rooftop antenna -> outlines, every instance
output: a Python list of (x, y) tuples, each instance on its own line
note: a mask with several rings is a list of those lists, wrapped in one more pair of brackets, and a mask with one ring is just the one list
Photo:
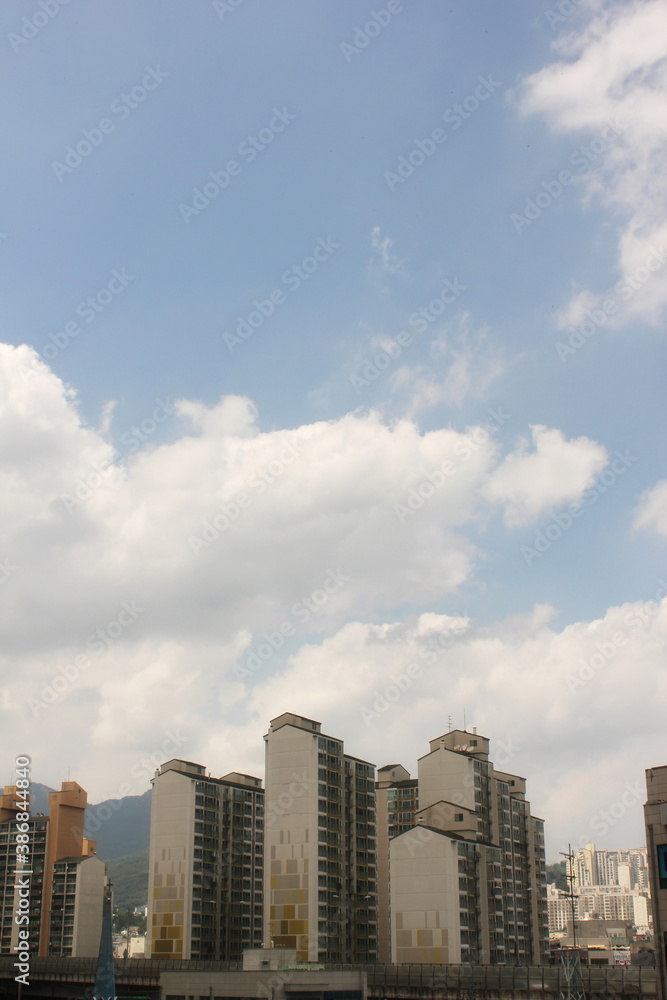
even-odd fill
[(463, 711), (464, 719), (464, 733), (466, 730), (466, 716), (465, 707)]
[(448, 727), (449, 731), (451, 731), (452, 725), (452, 719), (451, 715), (448, 715)]

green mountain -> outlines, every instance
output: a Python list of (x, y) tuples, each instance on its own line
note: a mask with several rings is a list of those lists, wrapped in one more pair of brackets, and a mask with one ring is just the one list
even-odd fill
[(569, 884), (566, 875), (566, 862), (562, 861), (550, 865), (546, 865), (547, 883), (555, 883), (557, 888), (564, 891), (569, 891)]
[(147, 848), (122, 857), (117, 857), (108, 861), (108, 873), (113, 886), (114, 906), (125, 909), (132, 909), (137, 906), (141, 906), (147, 904), (149, 860), (149, 850)]
[(148, 851), (150, 835), (151, 790), (147, 790), (143, 795), (127, 796), (121, 799), (110, 799), (98, 804), (86, 806), (84, 829), (85, 835), (97, 841), (97, 854), (103, 860), (122, 858), (144, 850)]

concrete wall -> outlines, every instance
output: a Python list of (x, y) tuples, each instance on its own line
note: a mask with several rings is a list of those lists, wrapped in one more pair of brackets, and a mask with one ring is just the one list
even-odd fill
[(175, 770), (167, 770), (154, 779), (152, 792), (146, 957), (183, 959), (190, 958), (192, 911), (193, 839), (194, 823), (195, 781), (190, 777)]
[(452, 802), (466, 807), (474, 811), (475, 807), (472, 758), (460, 753), (453, 752), (443, 747), (423, 757), (418, 761), (419, 797), (419, 809), (424, 809), (440, 801)]
[(459, 921), (458, 858), (457, 843), (443, 834), (424, 829), (407, 832), (393, 839), (390, 844), (390, 869), (392, 906), (391, 963), (415, 963), (436, 964), (459, 963), (461, 959)]
[(353, 1000), (355, 996), (362, 1000), (366, 998), (366, 977), (364, 972), (348, 971), (343, 972), (286, 969), (277, 971), (211, 972), (162, 972), (160, 976), (160, 1000), (173, 996), (198, 997), (262, 998), (266, 1000), (285, 1000), (290, 997), (319, 998), (323, 1000), (331, 993), (346, 994)]
[(103, 910), (106, 876), (106, 865), (101, 859), (91, 856), (79, 863), (78, 868), (75, 904), (75, 917), (73, 931), (72, 957), (98, 957), (103, 921)]
[(264, 944), (296, 949), (299, 961), (318, 961), (318, 842), (318, 733), (290, 725), (284, 725), (266, 736), (264, 892)]

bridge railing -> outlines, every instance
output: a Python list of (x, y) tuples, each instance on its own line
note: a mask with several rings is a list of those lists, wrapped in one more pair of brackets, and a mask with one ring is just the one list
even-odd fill
[[(451, 990), (500, 990), (558, 992), (566, 984), (560, 966), (384, 965), (327, 965), (326, 969), (365, 969), (369, 987), (400, 987)], [(654, 968), (637, 966), (623, 967), (609, 966), (587, 967), (581, 969), (583, 984), (586, 993), (594, 997), (603, 997), (607, 1000), (623, 996), (654, 996), (656, 992), (656, 974)]]

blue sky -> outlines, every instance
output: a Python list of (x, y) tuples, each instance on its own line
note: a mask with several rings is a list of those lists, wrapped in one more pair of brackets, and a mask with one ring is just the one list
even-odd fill
[[(666, 63), (657, 45), (666, 15), (657, 1), (596, 4), (359, 2), (114, 3), (7, 0), (2, 10), (4, 126), (12, 150), (2, 166), (3, 406), (0, 430), (7, 501), (0, 555), (8, 559), (3, 700), (8, 782), (13, 753), (33, 753), (38, 780), (59, 783), (68, 765), (95, 800), (114, 793), (133, 764), (162, 745), (167, 722), (188, 734), (187, 756), (218, 770), (262, 770), (262, 735), (271, 717), (287, 709), (312, 715), (378, 766), (395, 757), (413, 771), (426, 743), (465, 711), (492, 740), (512, 739), (552, 847), (587, 831), (592, 817), (665, 752), (645, 694), (665, 687), (658, 670), (666, 617), (652, 606), (665, 575), (663, 340), (667, 277), (666, 188), (660, 169)], [(430, 634), (457, 635), (454, 647), (372, 727), (361, 713)], [(233, 668), (280, 624), (293, 621), (294, 601), (338, 569), (351, 578), (250, 677)], [(30, 703), (124, 601), (146, 608), (45, 707)], [(580, 687), (569, 680), (621, 627), (628, 637)], [(242, 493), (250, 500), (201, 551), (192, 540)], [(609, 847), (643, 837), (639, 807), (608, 833)], [(644, 696), (621, 708), (628, 679), (646, 669)], [(272, 461), (279, 470), (260, 493), (254, 474)], [(423, 484), (449, 460), (453, 470), (436, 489)], [(422, 489), (422, 505), (402, 516), (410, 491)], [(285, 441), (298, 442), (294, 464), (283, 463)], [(617, 778), (603, 793), (593, 785), (611, 770)]]

